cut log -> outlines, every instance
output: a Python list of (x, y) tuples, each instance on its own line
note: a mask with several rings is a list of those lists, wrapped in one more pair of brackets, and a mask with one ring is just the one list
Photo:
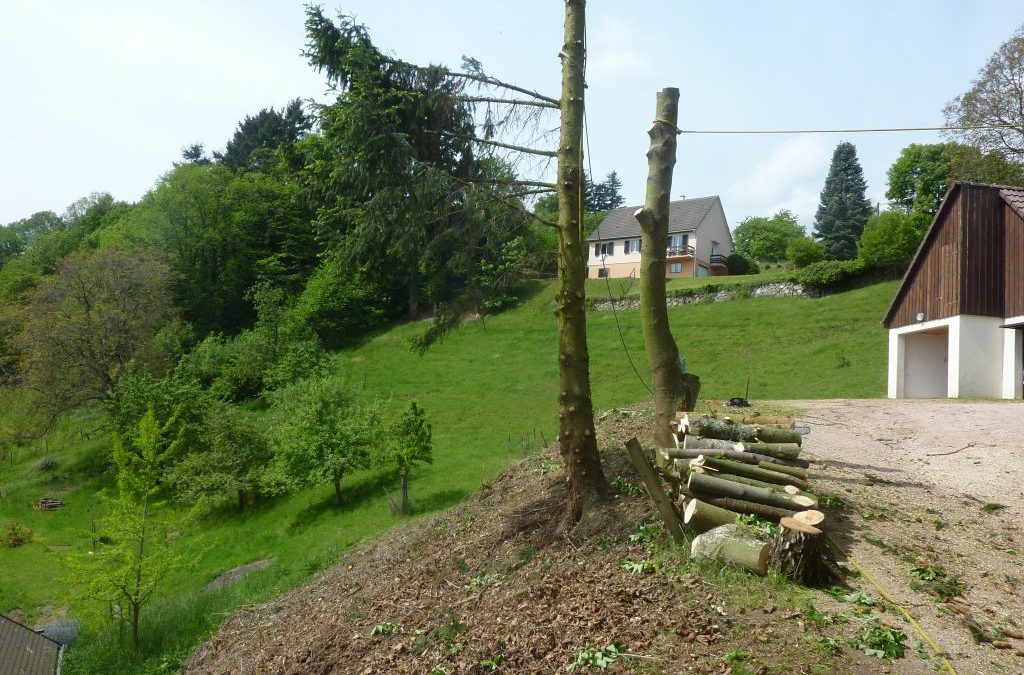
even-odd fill
[(802, 447), (794, 443), (770, 443), (751, 441), (745, 441), (743, 444), (744, 451), (756, 453), (789, 460), (796, 459), (799, 455)]
[(692, 460), (691, 464), (707, 466), (718, 470), (724, 473), (729, 473), (779, 485), (794, 485), (801, 489), (807, 488), (807, 482), (797, 477), (727, 459), (716, 458), (705, 456), (696, 460)]
[(644, 453), (638, 440), (634, 437), (626, 441), (625, 445), (631, 462), (645, 484), (648, 494), (653, 500), (666, 529), (676, 542), (681, 544), (684, 540), (683, 523), (672, 503), (666, 494), (658, 477)]
[(743, 445), (733, 441), (714, 438), (706, 438), (687, 434), (683, 440), (683, 449), (711, 449), (729, 451), (744, 452)]
[[(706, 503), (723, 508), (738, 514), (756, 515), (771, 520), (778, 521), (783, 517), (791, 517), (797, 512), (792, 508), (780, 508), (731, 498), (697, 493), (693, 498), (697, 498)], [(794, 507), (798, 510), (802, 507)]]
[(695, 460), (691, 460), (689, 467), (689, 472), (695, 472), (713, 476), (721, 479), (768, 489), (777, 492), (788, 494), (799, 494), (800, 490), (794, 486), (785, 486), (766, 482), (717, 470), (712, 468), (693, 464)]
[(787, 416), (764, 416), (756, 414), (750, 415), (730, 415), (722, 413), (710, 413), (708, 416), (718, 419), (726, 419), (745, 424), (750, 425), (773, 426), (790, 429), (794, 428), (796, 422), (795, 418)]
[(805, 510), (797, 507), (811, 506), (812, 500), (800, 495), (792, 496), (753, 486), (746, 485), (698, 473), (691, 473), (687, 485), (689, 490), (696, 494), (706, 494), (743, 500), (791, 510)]
[[(732, 445), (734, 449), (687, 447), (692, 442), (687, 440), (695, 437), (686, 436), (683, 440), (683, 448), (669, 448), (670, 456), (677, 458), (694, 458), (702, 454), (709, 456), (720, 456), (737, 461), (756, 465), (762, 462), (805, 469), (809, 467), (809, 461), (800, 459), (789, 460), (756, 453), (743, 451), (743, 444), (733, 444), (727, 441), (722, 442)], [(706, 441), (715, 439), (699, 439)]]
[(802, 435), (794, 429), (784, 429), (779, 427), (767, 426), (755, 426), (756, 432), (756, 437), (758, 441), (769, 443), (783, 443), (787, 444), (792, 443), (797, 444), (798, 446), (802, 444)]
[(748, 528), (735, 524), (724, 524), (695, 537), (691, 545), (691, 557), (695, 560), (714, 560), (742, 568), (762, 576), (766, 574), (767, 569), (769, 545), (751, 533)]
[(808, 472), (804, 469), (798, 467), (794, 467), (783, 464), (770, 462), (761, 461), (757, 465), (761, 468), (791, 475), (804, 480), (808, 480)]
[(794, 519), (810, 526), (818, 526), (825, 522), (826, 517), (823, 512), (816, 510), (807, 510), (796, 513), (792, 516)]
[(820, 529), (802, 522), (794, 518), (781, 518), (780, 523), (781, 531), (771, 544), (769, 556), (769, 565), (771, 569), (779, 571), (795, 581), (812, 586), (823, 584), (831, 577), (824, 558), (825, 540)]
[(702, 501), (698, 499), (692, 499), (686, 505), (683, 515), (684, 524), (699, 533), (705, 532), (715, 527), (735, 522), (737, 514), (728, 510)]
[(755, 428), (725, 419), (720, 419), (704, 416), (698, 418), (688, 417), (683, 419), (680, 423), (688, 435), (732, 441), (753, 441), (756, 437)]

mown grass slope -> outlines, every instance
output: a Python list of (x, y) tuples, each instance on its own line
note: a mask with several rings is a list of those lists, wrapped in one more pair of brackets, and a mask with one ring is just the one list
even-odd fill
[[(553, 284), (538, 282), (518, 308), (468, 324), (422, 356), (409, 351), (407, 342), (423, 325), (397, 326), (336, 357), (336, 374), (370, 396), (416, 397), (428, 411), (434, 428), (435, 462), (413, 474), (412, 499), (421, 512), (443, 508), (458, 501), (496, 473), (511, 458), (537, 448), (554, 437), (557, 380)], [(229, 506), (201, 518), (181, 539), (181, 545), (195, 552), (195, 564), (178, 572), (165, 586), (165, 596), (143, 616), (143, 633), (151, 656), (145, 670), (173, 667), (196, 640), (223, 619), (222, 611), (269, 596), (302, 581), (354, 542), (395, 524), (385, 492), (397, 483), (384, 469), (360, 472), (344, 481), (345, 507), (333, 507), (331, 486), (312, 488), (286, 498), (259, 503), (241, 515)], [(706, 399), (743, 395), (749, 367), (751, 399), (884, 396), (886, 339), (879, 320), (896, 287), (894, 281), (822, 298), (761, 298), (691, 305), (670, 310), (671, 321), (689, 370), (701, 375)], [(85, 433), (101, 425), (97, 415), (71, 418), (47, 438), (8, 454), (0, 450), (0, 523), (13, 519), (34, 529), (34, 541), (19, 548), (0, 547), (0, 613), (19, 607), (29, 622), (58, 614), (65, 605), (73, 616), (103, 608), (67, 588), (61, 558), (74, 550), (87, 551), (91, 521), (103, 513), (96, 493), (112, 484), (105, 471), (110, 441), (103, 432)], [(592, 312), (588, 315), (595, 408), (625, 406), (649, 396), (627, 359), (626, 350), (647, 380), (638, 311)], [(99, 644), (89, 637), (82, 648), (73, 650), (68, 672), (137, 668), (131, 659), (110, 660), (109, 633)], [(263, 558), (275, 558), (275, 564), (222, 591), (208, 595), (201, 588), (226, 569)], [(51, 514), (32, 511), (30, 505), (45, 494), (65, 499), (67, 507)], [(54, 471), (39, 471), (35, 466), (42, 456), (58, 460)], [(0, 426), (10, 422), (9, 413), (0, 408)], [(105, 622), (95, 619), (86, 628), (102, 628)]]

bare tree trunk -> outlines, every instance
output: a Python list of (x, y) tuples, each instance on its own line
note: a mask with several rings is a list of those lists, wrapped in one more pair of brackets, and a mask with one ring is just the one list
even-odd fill
[(139, 630), (141, 606), (135, 602), (131, 602), (132, 624), (132, 641), (134, 649), (138, 651), (140, 644), (140, 637)]
[(683, 379), (678, 349), (669, 327), (666, 297), (666, 242), (668, 233), (669, 207), (673, 170), (676, 159), (676, 125), (678, 114), (679, 89), (667, 88), (658, 92), (655, 119), (648, 131), (651, 141), (648, 153), (649, 167), (645, 204), (635, 215), (641, 226), (642, 234), (640, 277), (640, 308), (645, 347), (652, 372), (652, 381), (655, 403), (655, 440), (662, 448), (673, 445), (670, 426), (675, 422), (675, 412), (686, 408), (686, 387)]
[(408, 297), (407, 316), (409, 320), (415, 320), (418, 315), (418, 309), (420, 285), (420, 276), (418, 266), (418, 260), (415, 259), (409, 262), (408, 291)]
[(409, 482), (409, 476), (407, 472), (401, 475), (402, 483), (402, 490), (401, 513), (404, 514), (409, 514), (411, 510), (410, 507), (408, 490)]
[(244, 511), (246, 503), (246, 495), (244, 489), (238, 489), (237, 491), (238, 509), (240, 512)]
[(341, 480), (340, 476), (333, 479), (333, 484), (335, 493), (336, 505), (341, 506), (343, 502), (341, 488), (340, 484)]
[(559, 235), (558, 268), (560, 287), (555, 301), (559, 332), (560, 430), (559, 443), (569, 489), (568, 519), (575, 523), (591, 508), (607, 499), (608, 485), (600, 463), (594, 429), (586, 329), (585, 287), (586, 269), (586, 248), (583, 239), (582, 188), (583, 172), (581, 167), (584, 94), (584, 74), (585, 0), (566, 0), (565, 21), (565, 39), (562, 52), (562, 82), (560, 139), (557, 156), (558, 162)]

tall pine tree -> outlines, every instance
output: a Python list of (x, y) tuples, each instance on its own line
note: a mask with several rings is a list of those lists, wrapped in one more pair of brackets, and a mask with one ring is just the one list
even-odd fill
[(857, 242), (872, 211), (871, 205), (865, 195), (866, 187), (862, 169), (857, 158), (855, 145), (844, 141), (836, 147), (821, 196), (815, 219), (814, 235), (824, 244), (826, 257), (830, 259), (854, 259), (857, 255)]

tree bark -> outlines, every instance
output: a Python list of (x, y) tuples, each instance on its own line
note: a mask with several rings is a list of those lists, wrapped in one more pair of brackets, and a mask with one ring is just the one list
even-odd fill
[(795, 581), (811, 586), (819, 585), (829, 580), (830, 573), (825, 563), (825, 539), (819, 529), (793, 518), (782, 518), (780, 521), (781, 531), (772, 543), (769, 554), (769, 566), (774, 570), (778, 570)]
[(719, 526), (735, 522), (737, 514), (726, 509), (710, 504), (699, 499), (694, 498), (687, 503), (682, 522), (698, 533), (702, 533)]
[(719, 497), (711, 495), (699, 494), (695, 497), (706, 503), (723, 508), (738, 514), (751, 514), (777, 521), (784, 517), (789, 517), (795, 514), (794, 508), (799, 509), (803, 507), (782, 508), (726, 497)]
[(744, 450), (770, 456), (770, 457), (790, 460), (797, 459), (800, 453), (801, 449), (799, 445), (792, 443), (772, 443), (747, 441), (743, 443)]
[(813, 501), (799, 495), (793, 496), (765, 489), (733, 482), (698, 473), (694, 473), (689, 476), (688, 485), (689, 490), (695, 494), (704, 494), (727, 497), (763, 504), (792, 511), (801, 510), (812, 505)]
[(566, 0), (562, 68), (561, 120), (557, 175), (559, 210), (558, 272), (560, 287), (556, 297), (556, 313), (559, 331), (559, 447), (568, 482), (568, 521), (577, 522), (588, 510), (608, 500), (608, 485), (600, 462), (594, 428), (586, 328), (585, 285), (587, 259), (582, 210), (583, 202), (582, 140), (584, 99), (585, 25), (585, 0)]
[(756, 426), (757, 440), (762, 442), (771, 443), (794, 443), (799, 446), (802, 445), (802, 435), (793, 429), (787, 429), (774, 426)]
[(734, 524), (726, 524), (699, 535), (693, 541), (691, 547), (691, 557), (697, 560), (715, 560), (743, 568), (762, 576), (767, 573), (769, 544), (756, 537), (743, 526)]
[(799, 470), (801, 466), (810, 465), (806, 460), (785, 460), (755, 453), (735, 450), (726, 450), (711, 448), (706, 449), (696, 448), (669, 448), (664, 451), (668, 457), (682, 459), (692, 459), (702, 455), (708, 457), (722, 457), (736, 461), (757, 466), (766, 465), (761, 467), (770, 470), (776, 470), (780, 466), (790, 467)]
[(401, 477), (401, 487), (402, 491), (401, 512), (403, 514), (409, 514), (411, 509), (410, 508), (408, 488), (409, 482), (409, 477), (408, 473), (403, 473)]
[[(771, 461), (759, 461), (757, 465), (763, 469), (788, 474), (806, 481), (808, 478), (808, 472), (804, 469), (783, 464)], [(756, 453), (747, 453), (751, 455)]]
[(719, 471), (778, 485), (793, 485), (801, 489), (807, 488), (807, 482), (797, 477), (730, 460), (705, 456), (702, 461), (700, 458), (691, 461), (692, 465), (711, 467)]
[(341, 478), (340, 477), (333, 479), (333, 484), (335, 493), (336, 505), (341, 506), (343, 502), (342, 498), (341, 485)]
[(787, 494), (793, 494), (785, 489), (790, 486), (770, 483), (739, 475), (729, 473), (725, 473), (712, 469), (706, 469), (702, 466), (696, 465), (691, 465), (691, 472), (701, 473), (705, 475), (709, 475), (721, 479), (767, 489), (776, 492)]
[(683, 449), (704, 449), (727, 450), (741, 452), (743, 451), (743, 446), (735, 441), (712, 438), (707, 438), (690, 435), (685, 435), (683, 439)]
[(658, 478), (645, 455), (639, 442), (634, 436), (625, 443), (631, 462), (643, 481), (661, 517), (666, 529), (677, 543), (683, 543), (683, 536), (682, 521), (674, 506), (666, 495)]
[(652, 372), (652, 385), (655, 402), (655, 442), (663, 447), (673, 444), (671, 429), (677, 411), (685, 409), (688, 402), (678, 350), (669, 325), (666, 297), (666, 242), (669, 222), (669, 201), (676, 155), (676, 141), (679, 89), (667, 88), (657, 93), (655, 120), (648, 129), (650, 145), (647, 155), (649, 163), (645, 205), (634, 214), (640, 224), (642, 232), (640, 274), (640, 313), (646, 351)]

